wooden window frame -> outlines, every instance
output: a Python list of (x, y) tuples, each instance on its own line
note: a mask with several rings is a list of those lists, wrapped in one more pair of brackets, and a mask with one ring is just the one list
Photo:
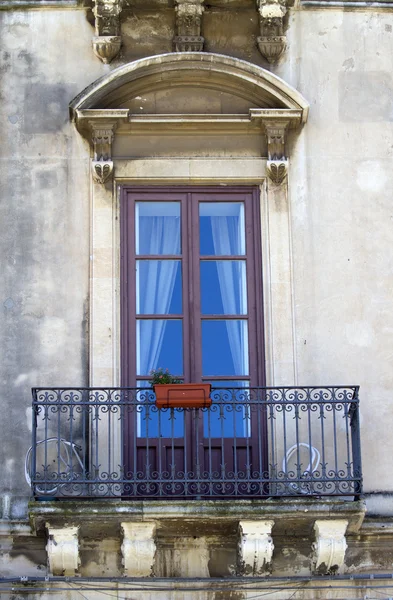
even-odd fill
[[(202, 377), (206, 380), (248, 380), (250, 386), (265, 386), (265, 358), (263, 312), (261, 225), (259, 190), (258, 186), (139, 186), (123, 185), (121, 191), (120, 226), (121, 266), (121, 385), (125, 387), (135, 387), (137, 380), (146, 378), (136, 375), (136, 313), (135, 280), (130, 274), (129, 265), (144, 257), (135, 255), (135, 230), (133, 209), (137, 200), (148, 201), (182, 201), (181, 218), (181, 254), (175, 257), (182, 259), (183, 302), (183, 364), (184, 380), (188, 381), (195, 376), (202, 380), (201, 352), (195, 352), (196, 348), (201, 346), (201, 321), (206, 315), (194, 320), (193, 316), (200, 315), (200, 299), (199, 274), (199, 260), (220, 259), (220, 257), (200, 257), (195, 236), (188, 236), (187, 232), (191, 230), (193, 221), (199, 218), (198, 202), (221, 201), (245, 202), (246, 253), (241, 258), (247, 261), (247, 294), (248, 300), (247, 319), (250, 324), (248, 328), (249, 361), (249, 375), (244, 377), (232, 376)], [(226, 315), (206, 317), (224, 321)], [(191, 330), (196, 333), (191, 344)], [(187, 357), (185, 351), (186, 345), (190, 350)], [(186, 298), (184, 291), (187, 287), (188, 293)], [(175, 314), (168, 318), (179, 318)]]

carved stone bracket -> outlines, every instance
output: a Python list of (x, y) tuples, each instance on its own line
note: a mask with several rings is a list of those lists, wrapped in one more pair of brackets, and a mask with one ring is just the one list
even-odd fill
[(98, 183), (103, 184), (109, 180), (113, 175), (112, 144), (116, 127), (116, 123), (110, 122), (98, 122), (90, 121), (90, 124), (92, 132), (92, 140), (94, 151), (94, 156), (92, 162), (92, 171), (93, 179)]
[(202, 52), (205, 39), (201, 36), (201, 26), (202, 16), (204, 11), (203, 0), (176, 0), (176, 26), (177, 34), (174, 38), (173, 41), (176, 52)]
[(74, 576), (80, 564), (78, 534), (79, 526), (54, 528), (48, 522), (46, 526), (48, 534), (48, 540), (46, 548), (47, 552), (50, 574), (57, 575)]
[(153, 566), (155, 557), (156, 549), (155, 537), (156, 529), (156, 524), (152, 522), (124, 522), (120, 524), (123, 531), (123, 542), (121, 547), (124, 572), (124, 576), (135, 577), (146, 577), (152, 575)]
[(120, 14), (122, 10), (122, 6), (123, 0), (94, 0), (93, 13), (95, 17), (95, 31), (96, 35), (93, 39), (93, 49), (96, 56), (105, 63), (110, 63), (112, 59), (116, 57), (121, 47), (120, 20)]
[(288, 121), (282, 121), (280, 122), (272, 122), (265, 125), (268, 144), (268, 152), (267, 173), (270, 180), (277, 185), (281, 185), (286, 179), (288, 171), (288, 162), (285, 155), (285, 149), (286, 133), (288, 125)]
[(283, 30), (283, 20), (287, 11), (286, 0), (257, 0), (260, 22), (260, 31), (261, 35), (257, 39), (259, 49), (262, 55), (267, 59), (269, 63), (273, 63), (277, 61), (284, 51), (286, 46), (286, 37)]
[(330, 520), (316, 520), (314, 526), (316, 540), (313, 544), (313, 552), (314, 550), (313, 560), (314, 572), (321, 574), (334, 573), (343, 565), (347, 546), (345, 535), (348, 524), (348, 520), (336, 519)]
[(239, 544), (238, 548), (239, 554), (239, 563), (241, 572), (247, 576), (255, 576), (260, 575), (266, 572), (272, 560), (274, 546), (271, 534), (272, 528), (274, 524), (274, 520), (266, 520), (262, 521), (239, 521)]
[(277, 185), (281, 185), (285, 180), (287, 176), (288, 172), (288, 160), (282, 161), (267, 161), (267, 174), (269, 178), (273, 183)]

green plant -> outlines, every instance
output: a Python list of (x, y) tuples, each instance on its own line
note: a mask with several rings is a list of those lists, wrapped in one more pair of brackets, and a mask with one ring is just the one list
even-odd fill
[(164, 369), (160, 367), (150, 371), (151, 380), (150, 382), (152, 387), (157, 384), (179, 384), (183, 382), (181, 380), (171, 375), (168, 369)]

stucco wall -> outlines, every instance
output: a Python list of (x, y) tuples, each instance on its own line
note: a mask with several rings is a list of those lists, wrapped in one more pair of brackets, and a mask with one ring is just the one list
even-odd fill
[(0, 11), (1, 73), (0, 129), (1, 133), (1, 234), (0, 238), (2, 311), (1, 316), (1, 404), (0, 485), (1, 493), (14, 496), (10, 508), (7, 498), (3, 498), (4, 512), (17, 517), (25, 514), (28, 490), (24, 477), (24, 459), (31, 438), (31, 386), (47, 385), (87, 385), (88, 336), (89, 218), (89, 179), (88, 146), (69, 123), (68, 104), (71, 98), (92, 79), (98, 77), (105, 68), (90, 54), (89, 39), (91, 30), (82, 11)]
[(391, 172), (393, 147), (392, 60), (393, 38), (390, 12), (347, 12), (328, 10), (297, 12), (290, 18), (288, 60), (280, 65), (276, 72), (301, 91), (310, 103), (309, 120), (291, 153), (289, 184), (292, 228), (296, 357), (299, 383), (355, 382), (361, 386), (361, 424), (363, 461), (366, 493), (393, 489), (390, 461), (392, 448), (389, 433), (393, 419), (391, 393), (393, 387), (392, 356), (393, 314), (391, 300), (393, 288), (393, 255), (391, 249), (393, 215), (391, 199), (393, 182)]

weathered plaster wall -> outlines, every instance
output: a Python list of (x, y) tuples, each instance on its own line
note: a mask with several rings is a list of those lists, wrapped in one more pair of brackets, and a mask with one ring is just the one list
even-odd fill
[(290, 18), (288, 58), (277, 68), (277, 73), (303, 93), (311, 104), (309, 120), (295, 146), (291, 149), (290, 186), (293, 258), (295, 330), (298, 383), (355, 382), (361, 386), (361, 434), (366, 492), (393, 489), (390, 460), (392, 448), (388, 432), (392, 426), (391, 392), (393, 387), (392, 356), (393, 313), (391, 309), (393, 286), (393, 255), (391, 249), (393, 215), (391, 199), (393, 190), (391, 171), (393, 148), (393, 78), (393, 37), (390, 12), (346, 12), (329, 10), (296, 12)]
[(24, 516), (28, 490), (24, 477), (24, 458), (31, 441), (31, 386), (86, 384), (88, 352), (89, 202), (89, 169), (87, 144), (76, 133), (68, 118), (68, 104), (71, 98), (92, 79), (98, 77), (105, 68), (92, 56), (89, 46), (90, 29), (83, 11), (0, 11), (0, 36), (2, 49), (0, 55), (1, 84), (0, 121), (1, 148), (0, 251), (2, 268), (0, 273), (1, 305), (0, 330), (1, 334), (0, 391), (1, 416), (0, 435), (0, 486), (5, 516)]

